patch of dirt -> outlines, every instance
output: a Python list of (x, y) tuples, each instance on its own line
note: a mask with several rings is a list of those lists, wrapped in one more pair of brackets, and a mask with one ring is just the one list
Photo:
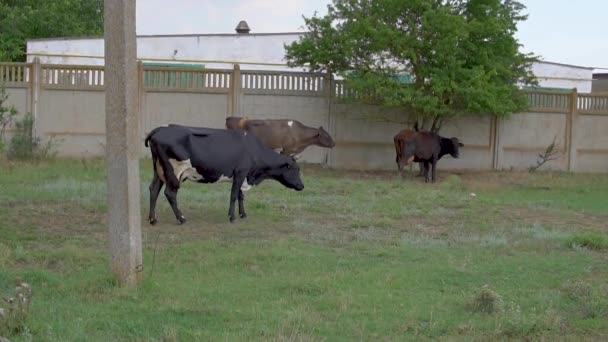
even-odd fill
[(608, 217), (599, 215), (585, 214), (573, 211), (564, 211), (541, 209), (531, 209), (527, 207), (511, 206), (503, 206), (500, 209), (502, 219), (513, 224), (526, 225), (537, 223), (562, 230), (595, 230), (608, 232)]

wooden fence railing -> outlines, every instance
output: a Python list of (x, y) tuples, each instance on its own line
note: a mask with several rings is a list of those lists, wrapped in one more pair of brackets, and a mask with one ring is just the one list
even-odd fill
[(30, 80), (31, 64), (27, 63), (0, 63), (0, 84), (5, 84), (8, 86), (22, 86), (27, 84)]
[(549, 112), (566, 113), (570, 111), (570, 101), (571, 95), (570, 93), (558, 92), (546, 90), (523, 90), (528, 100), (531, 110)]
[(200, 68), (196, 68), (178, 67), (180, 68), (168, 67), (143, 66), (143, 83), (144, 89), (151, 90), (192, 90), (190, 91), (209, 89), (227, 89), (231, 86), (232, 70), (211, 70)]
[(588, 114), (608, 114), (608, 95), (600, 95), (582, 94), (578, 94), (577, 103), (577, 108), (579, 113)]
[(41, 65), (41, 77), (40, 79), (42, 87), (51, 89), (55, 88), (56, 89), (103, 89), (104, 83), (104, 66), (85, 66), (63, 65)]
[[(329, 94), (336, 99), (366, 99), (371, 96), (351, 89), (341, 80), (333, 80), (329, 82), (326, 74), (301, 72), (241, 70), (237, 68), (230, 70), (223, 69), (215, 70), (194, 67), (143, 66), (139, 63), (141, 82), (144, 90), (153, 91), (197, 91), (223, 92), (234, 91), (237, 86), (246, 94), (324, 96)], [(536, 89), (523, 90), (530, 104), (529, 111), (567, 113), (572, 110), (571, 100), (575, 99), (577, 112), (584, 114), (608, 114), (608, 95), (577, 94), (573, 97), (573, 92)], [(39, 81), (42, 88), (60, 89), (104, 90), (104, 66), (64, 65), (55, 65), (41, 64), (39, 68)], [(33, 78), (34, 63), (0, 63), (0, 83), (8, 86), (23, 87), (29, 86)]]
[(241, 88), (247, 92), (262, 93), (292, 94), (313, 95), (321, 95), (325, 93), (326, 89), (326, 74), (295, 72), (267, 71), (251, 71), (241, 71)]

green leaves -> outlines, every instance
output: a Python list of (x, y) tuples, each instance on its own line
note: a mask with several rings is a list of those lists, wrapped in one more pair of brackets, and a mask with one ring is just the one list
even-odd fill
[[(528, 66), (537, 58), (519, 52), (519, 44), (514, 37), (518, 21), (525, 20), (525, 16), (520, 14), (524, 6), (515, 0), (334, 0), (325, 17), (305, 18), (308, 31), (300, 40), (286, 47), (286, 56), (291, 66), (308, 65), (312, 71), (330, 71), (346, 78), (346, 85), (365, 100), (371, 98), (386, 105), (402, 106), (420, 123), (438, 121), (464, 114), (490, 114), (503, 115), (522, 110), (528, 104), (519, 93), (517, 85), (533, 83), (535, 79)], [(412, 82), (402, 82), (396, 75), (410, 73)]]
[(103, 0), (56, 0), (52, 1), (24, 0), (18, 1), (0, 0), (0, 61), (21, 61), (25, 59), (24, 53), (27, 39), (55, 37), (101, 35), (103, 31)]

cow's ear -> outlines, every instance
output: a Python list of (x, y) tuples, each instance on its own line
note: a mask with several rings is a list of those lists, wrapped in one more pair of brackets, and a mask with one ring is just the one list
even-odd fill
[(465, 145), (456, 137), (452, 137), (451, 139), (454, 143), (455, 144), (456, 144), (461, 147)]

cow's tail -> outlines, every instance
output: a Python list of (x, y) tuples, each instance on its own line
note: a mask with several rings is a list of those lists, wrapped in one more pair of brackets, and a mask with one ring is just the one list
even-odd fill
[(179, 181), (173, 172), (173, 168), (169, 162), (169, 158), (164, 148), (153, 141), (150, 140), (154, 133), (163, 127), (157, 127), (148, 134), (145, 139), (145, 146), (150, 148), (152, 159), (154, 172), (158, 174), (157, 165), (158, 164), (162, 170), (162, 175), (158, 176), (173, 189), (179, 188)]
[(145, 143), (145, 147), (149, 147), (149, 142), (151, 138), (161, 127), (158, 127), (154, 129), (145, 137), (144, 145)]
[(170, 188), (175, 189), (179, 188), (179, 181), (175, 175), (173, 168), (169, 162), (169, 158), (164, 148), (153, 142), (150, 145), (153, 161), (155, 171), (156, 173), (157, 162), (161, 168), (164, 176), (160, 178), (164, 178), (163, 180)]
[(405, 142), (404, 143), (404, 138), (400, 136), (396, 136), (395, 138), (394, 136), (394, 141), (396, 153), (396, 162), (398, 163), (402, 154), (404, 150), (404, 146)]

